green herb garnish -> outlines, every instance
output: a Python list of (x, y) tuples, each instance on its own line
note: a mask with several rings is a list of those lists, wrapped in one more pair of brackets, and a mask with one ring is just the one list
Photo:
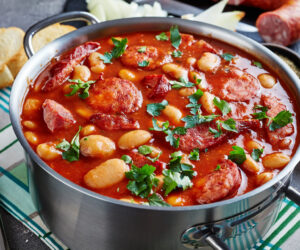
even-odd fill
[(114, 58), (118, 58), (123, 54), (125, 50), (127, 45), (128, 39), (126, 38), (119, 40), (113, 37), (111, 39), (114, 45), (114, 47), (111, 52), (105, 52), (104, 55), (100, 55), (100, 59), (103, 60), (104, 63), (113, 63), (110, 61)]
[(82, 99), (86, 99), (89, 95), (89, 89), (92, 84), (96, 82), (97, 81), (91, 81), (83, 82), (82, 80), (78, 79), (68, 79), (69, 82), (77, 83), (75, 84), (71, 84), (70, 87), (72, 90), (71, 92), (65, 95), (66, 96), (71, 96), (75, 95), (78, 91), (81, 91), (81, 93), (77, 95)]
[(195, 84), (183, 78), (180, 78), (179, 81), (174, 80), (170, 80), (169, 82), (172, 86), (173, 89), (179, 89), (185, 87), (194, 87), (195, 85)]
[(257, 61), (253, 61), (253, 65), (254, 65), (259, 68), (262, 69), (263, 67), (261, 63)]
[(172, 52), (172, 56), (175, 58), (181, 57), (182, 56), (182, 52), (177, 50), (176, 50)]
[(221, 168), (222, 167), (218, 164), (216, 168), (215, 167), (214, 171), (219, 171)]
[(168, 37), (165, 32), (164, 32), (160, 33), (160, 34), (155, 36), (156, 40), (163, 41), (168, 41)]
[(214, 114), (205, 116), (201, 115), (198, 111), (198, 114), (194, 115), (190, 115), (183, 117), (185, 118), (180, 119), (185, 122), (185, 128), (192, 128), (200, 124), (213, 121), (215, 118), (219, 116)]
[(234, 151), (230, 151), (228, 158), (232, 161), (240, 165), (241, 164), (246, 160), (246, 155), (244, 149), (238, 146), (232, 146), (233, 150)]
[(159, 195), (155, 193), (152, 194), (152, 195), (148, 197), (148, 201), (150, 206), (168, 207), (171, 207), (171, 205), (165, 202), (160, 196), (161, 195)]
[(141, 145), (143, 146), (139, 146), (138, 151), (139, 153), (143, 155), (147, 155), (151, 153), (153, 151), (151, 147), (146, 145)]
[(225, 116), (232, 111), (231, 110), (229, 103), (224, 100), (220, 100), (218, 97), (214, 97), (213, 102), (216, 107), (221, 111), (223, 116)]
[(162, 110), (165, 109), (168, 104), (168, 101), (164, 100), (160, 103), (155, 103), (147, 104), (147, 113), (150, 114), (150, 115), (156, 117), (154, 116), (158, 116), (160, 115)]
[(251, 157), (256, 161), (258, 162), (260, 157), (262, 154), (264, 150), (263, 148), (260, 149), (256, 148), (254, 149), (253, 150), (251, 154)]
[(227, 61), (231, 61), (234, 57), (232, 54), (228, 53), (225, 53), (221, 55), (222, 58)]
[(141, 62), (138, 62), (138, 66), (143, 67), (147, 67), (148, 66), (150, 62), (145, 60)]
[(195, 148), (190, 152), (189, 159), (195, 161), (199, 161), (200, 159), (199, 149), (197, 148)]
[(132, 162), (133, 162), (131, 157), (128, 155), (124, 155), (120, 158), (127, 164), (132, 164)]
[(178, 29), (178, 28), (177, 24), (176, 26), (172, 26), (170, 30), (170, 39), (173, 47), (177, 49), (178, 49), (178, 48), (181, 43), (181, 36)]
[(146, 48), (148, 47), (144, 46), (141, 46), (138, 50), (139, 53), (145, 53), (146, 52)]
[(198, 104), (199, 99), (203, 96), (203, 93), (199, 88), (195, 93), (189, 96), (188, 97), (190, 101), (190, 103), (185, 107), (190, 108), (190, 113), (194, 115), (196, 115), (198, 112), (201, 106), (201, 104)]

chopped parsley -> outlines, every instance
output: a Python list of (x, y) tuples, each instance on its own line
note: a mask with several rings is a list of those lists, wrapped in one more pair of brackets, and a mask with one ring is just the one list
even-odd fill
[(56, 144), (56, 148), (60, 149), (64, 151), (62, 154), (62, 158), (70, 162), (77, 161), (79, 160), (80, 150), (79, 134), (82, 128), (80, 125), (78, 131), (72, 139), (70, 143), (64, 139), (63, 140), (62, 142), (57, 145)]
[(82, 80), (78, 79), (68, 79), (69, 82), (77, 83), (75, 84), (71, 84), (70, 87), (72, 90), (71, 92), (65, 95), (66, 96), (71, 96), (75, 95), (78, 91), (81, 91), (81, 93), (77, 95), (82, 99), (86, 99), (89, 95), (89, 89), (92, 84), (96, 82), (97, 81), (91, 81), (83, 82)]
[(198, 125), (206, 122), (210, 122), (214, 120), (215, 118), (219, 116), (214, 114), (205, 116), (201, 115), (198, 111), (198, 114), (194, 115), (190, 115), (183, 117), (185, 118), (180, 119), (185, 122), (185, 128), (192, 128)]
[(147, 198), (149, 195), (153, 193), (152, 187), (157, 187), (159, 181), (155, 176), (154, 172), (156, 169), (155, 167), (147, 164), (146, 164), (140, 168), (135, 166), (136, 165), (131, 165), (131, 170), (125, 173), (126, 178), (130, 180), (127, 185), (127, 189), (131, 191), (134, 195), (139, 196), (143, 198)]
[(138, 152), (143, 155), (146, 155), (151, 154), (152, 150), (153, 152), (152, 147), (145, 145), (143, 145), (138, 148)]
[(264, 149), (263, 148), (259, 149), (260, 148), (257, 148), (253, 149), (253, 150), (251, 154), (251, 157), (256, 161), (257, 161), (258, 163), (259, 159), (263, 153)]
[(233, 132), (238, 132), (236, 128), (236, 121), (234, 119), (230, 118), (224, 121), (220, 120), (216, 121), (217, 129), (209, 128), (209, 131), (214, 134), (215, 139), (216, 138), (220, 137), (223, 133), (221, 127), (225, 130)]
[(119, 58), (124, 52), (126, 48), (128, 40), (127, 38), (122, 38), (124, 39), (119, 40), (113, 37), (111, 39), (114, 45), (114, 47), (111, 52), (105, 52), (104, 55), (100, 55), (100, 59), (104, 61), (103, 62), (107, 64), (108, 63), (113, 63), (110, 61), (114, 58)]
[(160, 34), (155, 36), (156, 40), (163, 41), (168, 41), (168, 37), (165, 32), (164, 32), (160, 33)]
[(182, 135), (186, 134), (186, 128), (182, 127), (176, 127), (173, 129), (170, 128), (169, 123), (168, 121), (163, 123), (161, 128), (157, 123), (157, 120), (154, 118), (152, 118), (153, 128), (148, 128), (151, 130), (156, 131), (160, 131), (165, 133), (166, 135), (165, 140), (170, 143), (171, 146), (175, 148), (178, 148), (179, 146), (179, 137), (175, 138), (174, 135)]
[(218, 164), (214, 170), (215, 171), (219, 171), (221, 168), (222, 167)]
[(133, 162), (131, 157), (128, 155), (124, 155), (120, 158), (127, 164), (132, 164), (132, 162)]
[(200, 159), (199, 149), (197, 148), (195, 148), (190, 152), (189, 159), (195, 161), (199, 161)]
[(158, 116), (162, 113), (160, 112), (165, 109), (168, 104), (168, 101), (164, 100), (160, 103), (155, 103), (147, 104), (147, 113), (150, 114), (150, 115), (156, 117), (154, 116)]
[(174, 50), (172, 53), (172, 56), (175, 58), (181, 57), (182, 56), (182, 52), (178, 50)]
[(223, 53), (221, 56), (223, 59), (230, 62), (234, 57), (235, 56), (229, 53)]
[(139, 53), (145, 53), (147, 48), (146, 46), (141, 46), (138, 50)]
[(171, 207), (171, 205), (167, 203), (163, 200), (161, 196), (156, 193), (153, 193), (152, 195), (148, 197), (148, 201), (150, 206), (168, 207)]
[(190, 82), (187, 80), (183, 78), (180, 78), (179, 81), (174, 80), (170, 80), (169, 82), (172, 86), (173, 89), (179, 89), (185, 87), (194, 87), (195, 85), (194, 83)]
[(198, 112), (201, 106), (201, 104), (198, 104), (198, 100), (202, 97), (203, 93), (199, 88), (195, 93), (189, 96), (188, 97), (190, 101), (190, 103), (185, 107), (190, 108), (190, 113), (194, 115), (196, 115)]
[(246, 155), (244, 149), (238, 146), (232, 146), (233, 150), (229, 152), (229, 154), (228, 158), (232, 161), (240, 165), (241, 164), (246, 160)]
[(178, 27), (177, 25), (173, 26), (172, 26), (170, 30), (170, 39), (173, 47), (177, 49), (178, 49), (178, 48), (181, 43), (181, 36), (179, 32)]
[(145, 60), (141, 62), (138, 62), (138, 66), (143, 67), (147, 67), (148, 66), (150, 62)]
[(259, 68), (262, 69), (263, 67), (261, 63), (257, 61), (253, 61), (253, 65), (254, 65)]
[(177, 188), (181, 188), (184, 190), (193, 186), (193, 184), (191, 180), (196, 174), (196, 173), (193, 169), (192, 170), (193, 166), (185, 163), (181, 163), (182, 157), (182, 156), (181, 152), (174, 152), (177, 154), (171, 154), (171, 159), (168, 165), (169, 169), (167, 169), (163, 170), (164, 180), (163, 188), (165, 191), (165, 195), (167, 195), (172, 191)]
[(216, 107), (221, 111), (223, 116), (225, 116), (229, 113), (231, 112), (231, 108), (229, 104), (229, 103), (224, 100), (220, 100), (218, 97), (214, 97), (213, 102)]

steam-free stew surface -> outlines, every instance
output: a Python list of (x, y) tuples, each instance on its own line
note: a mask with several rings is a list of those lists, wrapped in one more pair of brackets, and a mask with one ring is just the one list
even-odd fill
[[(24, 134), (32, 147), (49, 166), (66, 178), (79, 185), (104, 195), (129, 202), (165, 206), (169, 205), (176, 206), (203, 204), (230, 198), (250, 191), (275, 177), (281, 169), (287, 165), (294, 152), (298, 142), (295, 105), (294, 99), (276, 73), (269, 70), (265, 65), (245, 53), (223, 43), (177, 32), (177, 28), (173, 27), (171, 32), (160, 33), (142, 32), (118, 36), (115, 40), (108, 37), (84, 44), (54, 59), (29, 87), (21, 116)], [(153, 124), (159, 126), (153, 131)], [(78, 137), (74, 136), (80, 130)]]

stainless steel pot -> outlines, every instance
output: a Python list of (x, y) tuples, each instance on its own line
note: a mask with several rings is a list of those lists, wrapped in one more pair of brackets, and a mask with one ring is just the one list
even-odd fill
[(288, 188), (289, 178), (300, 157), (300, 151), (299, 147), (288, 165), (275, 178), (264, 185), (244, 195), (227, 200), (206, 205), (167, 208), (143, 206), (128, 203), (100, 195), (76, 185), (58, 174), (43, 162), (32, 149), (24, 137), (21, 127), (20, 115), (25, 95), (31, 82), (52, 58), (75, 46), (96, 38), (140, 31), (157, 31), (168, 30), (171, 25), (178, 25), (181, 32), (186, 32), (222, 41), (240, 49), (255, 57), (277, 72), (288, 86), (297, 101), (296, 105), (300, 107), (300, 92), (299, 79), (278, 57), (269, 50), (256, 42), (236, 33), (204, 23), (195, 22), (172, 18), (135, 18), (111, 21), (91, 25), (77, 30), (54, 41), (34, 55), (32, 50), (31, 39), (36, 32), (49, 24), (61, 21), (84, 19), (94, 23), (98, 21), (90, 15), (82, 12), (74, 12), (58, 15), (42, 21), (29, 29), (26, 34), (24, 43), (27, 54), (30, 58), (16, 78), (12, 89), (10, 107), (10, 114), (13, 127), (16, 134), (26, 152), (30, 176), (30, 191), (35, 204), (43, 220), (53, 233), (72, 249), (152, 249), (180, 249), (211, 246), (217, 249), (228, 249), (222, 240), (229, 244), (231, 248), (249, 249), (251, 244), (265, 234), (275, 220), (282, 200), (285, 194), (294, 195), (299, 205), (299, 195), (293, 188)]

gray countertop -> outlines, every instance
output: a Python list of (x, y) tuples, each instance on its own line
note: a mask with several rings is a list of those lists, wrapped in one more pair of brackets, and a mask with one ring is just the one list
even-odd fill
[[(34, 23), (47, 17), (63, 11), (66, 0), (8, 0), (0, 0), (0, 27), (7, 27), (14, 26), (19, 27), (25, 30), (29, 28)], [(0, 213), (2, 217), (11, 250), (18, 249), (28, 249), (33, 250), (37, 249), (41, 250), (45, 249), (49, 249), (42, 241), (4, 210), (0, 207)], [(295, 171), (293, 181), (293, 185), (300, 191), (300, 168), (298, 167)], [(200, 7), (207, 7), (209, 1), (205, 0), (197, 3)]]

